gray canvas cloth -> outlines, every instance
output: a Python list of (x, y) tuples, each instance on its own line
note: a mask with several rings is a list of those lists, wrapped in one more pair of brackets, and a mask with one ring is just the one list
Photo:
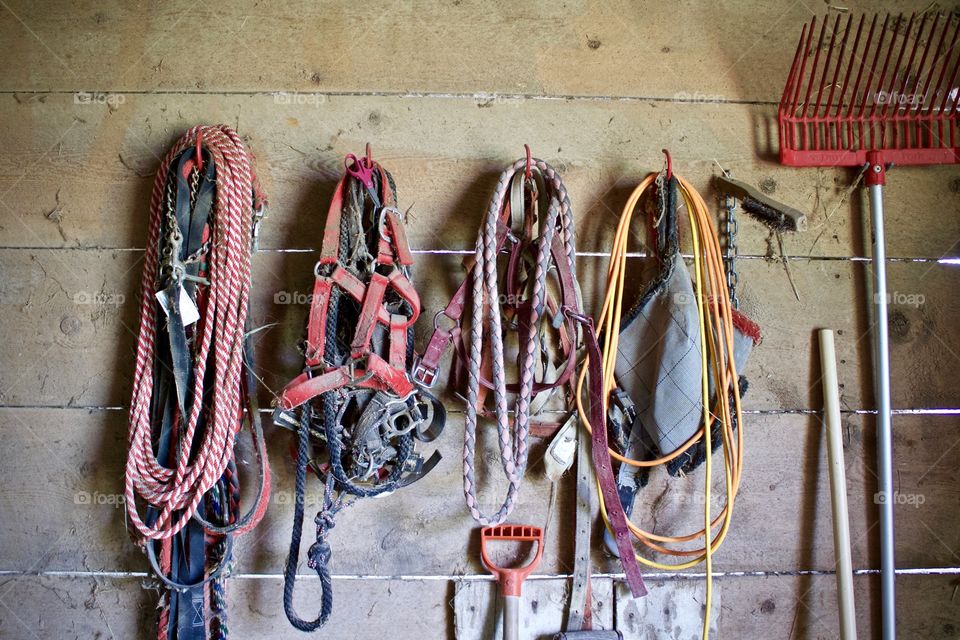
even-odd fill
[(688, 272), (680, 254), (676, 251), (665, 268), (667, 277), (663, 287), (655, 291), (638, 310), (635, 319), (620, 335), (616, 372), (617, 383), (633, 401), (638, 423), (646, 432), (646, 439), (633, 432), (630, 438), (627, 453), (629, 457), (645, 457), (645, 442), (652, 443), (662, 455), (672, 453), (697, 432), (702, 418), (702, 366), (696, 298)]

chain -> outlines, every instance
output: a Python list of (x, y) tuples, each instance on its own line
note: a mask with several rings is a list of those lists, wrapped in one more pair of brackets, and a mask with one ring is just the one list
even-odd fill
[(725, 230), (726, 240), (725, 249), (726, 277), (731, 303), (734, 309), (739, 309), (740, 304), (736, 291), (739, 279), (735, 267), (735, 263), (738, 253), (736, 242), (736, 238), (738, 231), (738, 223), (735, 215), (736, 199), (724, 194), (724, 207), (726, 212), (725, 221)]

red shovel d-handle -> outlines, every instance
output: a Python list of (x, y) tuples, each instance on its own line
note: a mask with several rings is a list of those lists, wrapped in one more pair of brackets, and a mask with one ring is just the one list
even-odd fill
[[(486, 527), (481, 530), (481, 556), (484, 566), (497, 577), (503, 596), (520, 596), (523, 582), (539, 563), (543, 552), (543, 530), (539, 527), (520, 525), (500, 525), (491, 527)], [(536, 556), (525, 566), (515, 568), (499, 567), (490, 560), (487, 553), (487, 544), (492, 541), (537, 542)]]

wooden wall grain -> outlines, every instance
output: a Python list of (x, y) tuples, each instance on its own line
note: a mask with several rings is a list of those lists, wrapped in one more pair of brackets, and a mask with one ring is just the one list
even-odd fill
[[(413, 206), (410, 233), (428, 318), (446, 302), (499, 170), (529, 145), (563, 172), (576, 209), (584, 298), (596, 310), (606, 262), (602, 254), (626, 197), (642, 175), (661, 166), (660, 148), (670, 147), (677, 167), (717, 209), (712, 180), (721, 166), (807, 212), (811, 228), (778, 244), (760, 225), (741, 219), (740, 297), (765, 334), (747, 369), (746, 471), (733, 530), (717, 557), (720, 638), (829, 638), (838, 633), (814, 329), (836, 328), (861, 637), (876, 637), (878, 547), (866, 269), (869, 252), (863, 193), (846, 189), (856, 176), (847, 170), (782, 168), (776, 161), (775, 107), (802, 23), (831, 3), (690, 0), (673, 3), (571, 0), (560, 3), (457, 0), (349, 3), (66, 2), (6, 0), (0, 6), (0, 408), (0, 637), (149, 637), (155, 596), (139, 588), (145, 563), (124, 532), (123, 509), (115, 504), (122, 480), (138, 283), (152, 177), (167, 146), (192, 124), (223, 122), (236, 126), (254, 151), (271, 206), (255, 268), (254, 320), (272, 328), (257, 335), (264, 403), (301, 366), (292, 345), (301, 332), (307, 306), (282, 302), (308, 290), (326, 204), (346, 154), (368, 142), (397, 179), (401, 205)], [(960, 500), (960, 396), (954, 375), (960, 362), (956, 263), (960, 253), (960, 171), (953, 167), (897, 168), (887, 187), (890, 309), (897, 488), (905, 502), (897, 505), (898, 611), (903, 637), (960, 637), (958, 504)], [(407, 491), (345, 511), (332, 538), (338, 607), (327, 637), (453, 637), (452, 599), (458, 583), (485, 579), (458, 486), (462, 415), (452, 394), (444, 396), (455, 410), (439, 446), (447, 455), (437, 471)], [(290, 529), (292, 476), (285, 432), (269, 428), (277, 490), (264, 524), (238, 544), (238, 576), (230, 584), (232, 627), (239, 637), (289, 637), (280, 602), (280, 576)], [(701, 471), (680, 482), (655, 476), (636, 517), (666, 530), (694, 524)], [(570, 572), (571, 482), (560, 483), (541, 578)], [(669, 618), (622, 595), (607, 606), (629, 638), (675, 637)], [(516, 517), (544, 523), (550, 486), (533, 464)], [(687, 573), (654, 576), (652, 587), (678, 598), (703, 580)], [(844, 2), (851, 11), (951, 9), (922, 1)], [(503, 488), (494, 478), (483, 482), (483, 498), (493, 503)], [(613, 581), (618, 567), (597, 551), (597, 567)], [(317, 601), (316, 582), (305, 579), (301, 607)], [(562, 578), (538, 584), (538, 594), (563, 590)]]

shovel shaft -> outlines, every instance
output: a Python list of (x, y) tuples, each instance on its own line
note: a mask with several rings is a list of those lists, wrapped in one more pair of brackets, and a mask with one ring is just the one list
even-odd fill
[(504, 600), (503, 613), (504, 631), (503, 640), (519, 640), (519, 620), (520, 596), (505, 595)]
[(840, 617), (840, 640), (856, 640), (855, 605), (846, 484), (841, 420), (834, 339), (832, 330), (823, 329), (818, 332), (820, 340), (820, 354), (824, 403), (824, 420), (826, 428), (833, 522), (837, 588)]
[(885, 270), (885, 251), (882, 184), (869, 185), (873, 241), (872, 261), (874, 286), (874, 382), (877, 407), (878, 491), (876, 498), (880, 512), (880, 550), (882, 622), (882, 640), (893, 640), (896, 636), (894, 534), (894, 507), (890, 386), (886, 275)]

